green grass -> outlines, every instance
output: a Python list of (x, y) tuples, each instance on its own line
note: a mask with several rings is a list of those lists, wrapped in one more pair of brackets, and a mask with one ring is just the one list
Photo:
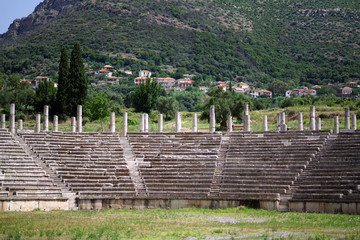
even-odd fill
[(39, 211), (29, 212), (1, 212), (0, 217), (0, 239), (7, 239), (360, 239), (360, 215), (313, 214), (301, 213), (283, 213), (272, 211), (258, 210), (239, 207), (240, 208), (216, 209), (203, 209), (191, 208), (176, 210), (153, 209), (141, 210), (131, 210), (127, 209), (117, 210), (87, 211), (59, 211), (43, 212)]

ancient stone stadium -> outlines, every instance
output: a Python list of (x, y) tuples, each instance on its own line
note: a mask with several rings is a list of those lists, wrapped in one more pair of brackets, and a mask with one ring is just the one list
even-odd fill
[(351, 127), (349, 109), (345, 110), (345, 129), (339, 129), (338, 117), (335, 117), (334, 130), (321, 130), (320, 119), (315, 119), (315, 109), (311, 107), (310, 122), (310, 129), (303, 130), (302, 114), (299, 114), (299, 130), (287, 130), (285, 116), (280, 113), (278, 121), (279, 130), (267, 132), (267, 122), (264, 116), (264, 132), (251, 132), (249, 112), (244, 112), (244, 129), (240, 131), (232, 131), (230, 123), (227, 132), (215, 132), (214, 109), (210, 110), (210, 127), (208, 132), (196, 132), (196, 115), (194, 115), (193, 132), (181, 132), (181, 120), (178, 114), (176, 120), (176, 132), (162, 132), (162, 115), (159, 116), (159, 131), (150, 133), (147, 129), (147, 115), (143, 115), (139, 132), (127, 133), (127, 114), (124, 114), (124, 136), (120, 136), (114, 129), (115, 117), (111, 115), (110, 132), (81, 132), (81, 108), (78, 109), (77, 127), (73, 121), (72, 132), (57, 132), (57, 118), (54, 116), (54, 131), (48, 131), (48, 107), (44, 111), (43, 130), (40, 130), (40, 117), (37, 118), (36, 129), (32, 131), (23, 131), (21, 119), (15, 130), (15, 107), (11, 105), (9, 130), (5, 125), (5, 116), (2, 115), (0, 135), (0, 193), (1, 211), (28, 211), (36, 209), (47, 210), (72, 210), (76, 209), (93, 210), (108, 208), (179, 208), (186, 207), (223, 208), (244, 205), (251, 207), (282, 211), (317, 212), (360, 214), (360, 131), (356, 130), (356, 116), (352, 118)]

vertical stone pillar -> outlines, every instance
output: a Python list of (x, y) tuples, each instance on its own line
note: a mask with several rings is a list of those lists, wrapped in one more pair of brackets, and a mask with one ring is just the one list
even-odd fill
[(243, 125), (244, 131), (248, 131), (245, 129), (248, 129), (247, 117), (249, 114), (249, 105), (247, 104), (244, 105), (243, 118)]
[(148, 114), (144, 114), (144, 132), (149, 132), (149, 122), (148, 117), (149, 115)]
[(41, 128), (41, 115), (40, 114), (36, 114), (36, 127), (35, 132), (38, 133), (40, 132)]
[(82, 131), (82, 105), (78, 105), (77, 108), (77, 132), (81, 133)]
[(210, 122), (209, 131), (211, 132), (215, 132), (215, 121), (216, 123), (215, 114), (215, 107), (216, 106), (212, 105), (210, 107)]
[(116, 132), (115, 119), (115, 112), (111, 112), (110, 115), (110, 131), (111, 133), (115, 133)]
[(49, 131), (49, 106), (47, 105), (44, 106), (43, 115), (44, 119), (43, 120), (43, 130), (45, 131)]
[(267, 115), (264, 115), (263, 118), (263, 131), (268, 131), (268, 122)]
[(334, 128), (333, 132), (334, 134), (338, 134), (339, 132), (339, 116), (335, 116), (334, 119)]
[(303, 131), (304, 130), (303, 127), (303, 115), (300, 111), (298, 114), (298, 129), (299, 131)]
[(317, 118), (316, 119), (316, 129), (317, 131), (321, 130), (321, 118), (319, 117)]
[(246, 125), (244, 126), (244, 130), (247, 131), (251, 131), (251, 122), (250, 115), (245, 115), (245, 121)]
[(232, 117), (230, 114), (228, 117), (227, 127), (227, 131), (230, 132), (234, 131), (233, 130), (232, 125), (233, 127), (233, 122)]
[(192, 116), (192, 132), (197, 132), (198, 131), (197, 126), (197, 113), (193, 113)]
[(286, 118), (286, 114), (287, 113), (284, 112), (280, 113), (280, 130), (283, 131), (287, 131)]
[(58, 117), (59, 116), (55, 115), (53, 117), (53, 130), (54, 132), (58, 132)]
[(123, 114), (123, 136), (127, 136), (128, 130), (128, 114), (129, 113), (125, 112)]
[(74, 132), (72, 133), (76, 132), (76, 117), (71, 117), (71, 132)]
[(24, 130), (23, 129), (23, 120), (19, 119), (18, 122), (18, 131)]
[(315, 110), (315, 106), (310, 106), (310, 130), (313, 131), (315, 130), (315, 114), (316, 116)]
[(159, 114), (158, 117), (158, 132), (163, 132), (163, 114)]
[(144, 126), (144, 114), (141, 114), (140, 117), (140, 132), (144, 132), (145, 127)]
[(10, 107), (10, 112), (9, 127), (10, 132), (14, 134), (15, 132), (15, 104), (11, 104)]
[(181, 117), (180, 112), (176, 112), (175, 123), (175, 131), (177, 132), (181, 132)]
[(278, 132), (281, 128), (281, 114), (279, 113), (277, 113), (277, 120), (276, 118), (277, 126), (276, 124), (277, 128)]
[(6, 127), (6, 116), (7, 115), (3, 114), (1, 116), (1, 124), (0, 128), (3, 129), (7, 128)]
[(344, 129), (346, 130), (350, 130), (350, 110), (349, 108), (345, 108), (345, 116)]
[(356, 119), (356, 114), (353, 114), (352, 117), (352, 130), (356, 130), (357, 128), (357, 127), (356, 124), (357, 126), (356, 122), (357, 124)]

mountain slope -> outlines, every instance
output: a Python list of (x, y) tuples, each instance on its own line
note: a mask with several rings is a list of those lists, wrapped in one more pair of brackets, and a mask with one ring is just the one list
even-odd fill
[[(111, 63), (121, 67), (128, 66), (135, 68), (147, 67), (156, 72), (161, 73), (160, 65), (169, 65), (173, 67), (184, 67), (190, 72), (214, 76), (218, 80), (232, 79), (245, 80), (262, 86), (276, 79), (280, 79), (294, 85), (306, 82), (312, 83), (341, 82), (360, 79), (360, 53), (359, 49), (360, 15), (360, 3), (354, 0), (326, 0), (322, 1), (310, 0), (300, 1), (208, 0), (189, 1), (171, 0), (144, 1), (136, 0), (44, 0), (29, 17), (13, 23), (8, 32), (0, 36), (0, 49), (1, 72), (19, 72), (26, 75), (43, 74), (56, 75), (57, 61), (62, 46), (69, 48), (76, 42), (80, 42), (84, 49), (84, 56), (90, 67), (101, 63)], [(136, 62), (121, 58), (130, 55), (140, 60)]]

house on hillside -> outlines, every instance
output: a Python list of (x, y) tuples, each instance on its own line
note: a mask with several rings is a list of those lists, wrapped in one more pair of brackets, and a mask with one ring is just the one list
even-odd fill
[(131, 70), (125, 70), (124, 73), (128, 75), (132, 75), (133, 73), (133, 71)]
[(348, 82), (347, 85), (349, 87), (354, 88), (358, 87), (358, 83), (356, 82)]
[(336, 94), (337, 96), (342, 97), (350, 97), (352, 93), (352, 88), (349, 87), (346, 87), (342, 88), (338, 89), (338, 90)]
[(104, 69), (102, 69), (95, 72), (96, 75), (103, 75), (109, 78), (110, 77), (112, 76), (112, 72), (108, 70)]
[(177, 87), (178, 86), (180, 89), (184, 89), (188, 87), (193, 87), (194, 85), (194, 80), (186, 79), (180, 79), (176, 80)]
[(115, 69), (116, 68), (110, 65), (106, 65), (102, 68), (109, 71), (114, 71)]
[(54, 86), (56, 89), (58, 86), (58, 84), (50, 80), (50, 78), (46, 77), (39, 76), (35, 78), (35, 80), (30, 83), (30, 86), (33, 88), (38, 88), (38, 87), (40, 83), (40, 82), (45, 81), (51, 82)]
[(246, 90), (240, 87), (234, 86), (232, 88), (233, 92), (242, 93), (246, 92), (244, 91)]
[(146, 82), (147, 77), (138, 77), (134, 79), (134, 83), (135, 85), (139, 85)]
[(218, 82), (218, 85), (215, 87), (222, 89), (223, 91), (227, 91), (229, 89), (229, 85), (224, 82)]
[(196, 76), (195, 75), (189, 74), (185, 74), (183, 75), (185, 79), (187, 79), (194, 80), (192, 79)]
[(202, 91), (206, 93), (209, 91), (209, 87), (201, 86), (197, 87)]
[(312, 89), (295, 89), (291, 92), (294, 94), (299, 96), (308, 95), (316, 95), (316, 90)]
[(264, 89), (265, 90), (259, 90), (258, 92), (258, 96), (266, 95), (268, 98), (272, 98), (272, 92), (268, 90)]
[(146, 70), (140, 70), (139, 73), (139, 77), (143, 77), (150, 78), (152, 73), (150, 71)]
[(176, 80), (173, 78), (168, 77), (164, 78), (159, 78), (157, 79), (157, 83), (159, 84), (161, 88), (165, 89), (169, 89), (173, 87), (176, 83)]

